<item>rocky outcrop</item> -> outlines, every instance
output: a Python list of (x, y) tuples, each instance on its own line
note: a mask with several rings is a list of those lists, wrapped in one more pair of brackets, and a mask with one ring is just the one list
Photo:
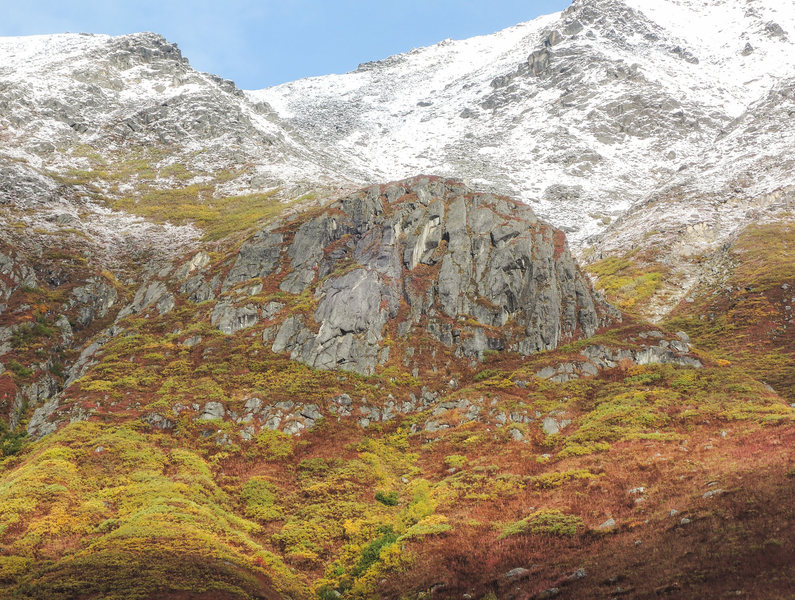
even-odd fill
[(4, 254), (0, 251), (0, 315), (4, 312), (7, 307), (5, 303), (18, 288), (25, 287), (34, 287), (38, 285), (35, 271), (29, 266), (18, 256)]
[[(701, 360), (692, 354), (689, 343), (683, 339), (672, 340), (662, 339), (656, 344), (642, 344), (635, 348), (618, 348), (595, 344), (586, 347), (581, 353), (587, 360), (557, 363), (543, 368), (534, 374), (539, 378), (561, 383), (582, 377), (596, 376), (600, 370), (616, 368), (623, 360), (635, 365), (644, 365), (665, 364), (698, 369), (703, 367)], [(640, 338), (655, 337), (663, 337), (660, 331), (649, 331), (649, 335), (642, 333)]]
[(173, 309), (175, 305), (174, 297), (168, 290), (165, 283), (161, 281), (152, 281), (141, 286), (130, 304), (120, 311), (117, 320), (124, 318), (132, 314), (136, 314), (142, 312), (150, 307), (155, 306), (159, 314), (164, 315)]
[(398, 303), (394, 281), (380, 279), (378, 273), (364, 269), (358, 269), (329, 280), (321, 286), (320, 291), (322, 298), (314, 314), (314, 320), (321, 325), (315, 336), (292, 348), (293, 357), (314, 367), (326, 369), (345, 369), (369, 374), (373, 372), (378, 362), (383, 329), (388, 318), (396, 316)]
[(225, 279), (223, 286), (224, 291), (241, 282), (254, 278), (266, 277), (274, 272), (280, 257), (280, 251), (283, 238), (280, 234), (273, 234), (264, 230), (242, 246), (232, 269)]
[[(570, 255), (563, 233), (537, 220), (531, 208), (507, 198), (473, 192), (458, 181), (421, 177), (392, 184), (368, 188), (335, 202), (313, 216), (264, 231), (242, 247), (224, 281), (225, 289), (255, 278), (278, 277), (280, 293), (305, 296), (315, 303), (312, 311), (284, 315), (264, 336), (274, 352), (289, 352), (294, 359), (321, 369), (344, 369), (370, 375), (389, 358), (389, 346), (384, 343), (386, 334), (401, 336), (429, 335), (462, 358), (481, 359), (487, 350), (510, 350), (524, 355), (555, 348), (562, 341), (590, 335), (618, 314), (596, 298)], [(212, 312), (212, 321), (226, 334), (256, 324), (260, 310), (253, 305), (235, 306), (223, 298)], [(158, 294), (142, 293), (140, 305)]]
[(249, 305), (241, 307), (235, 307), (223, 302), (218, 302), (212, 312), (211, 321), (219, 330), (228, 335), (240, 330), (255, 325), (259, 319), (258, 312), (255, 306)]
[(73, 298), (69, 306), (79, 305), (79, 313), (76, 320), (79, 327), (88, 327), (94, 320), (103, 318), (107, 315), (110, 308), (116, 303), (118, 296), (116, 289), (109, 283), (98, 277), (92, 277), (82, 286), (76, 287), (72, 292)]

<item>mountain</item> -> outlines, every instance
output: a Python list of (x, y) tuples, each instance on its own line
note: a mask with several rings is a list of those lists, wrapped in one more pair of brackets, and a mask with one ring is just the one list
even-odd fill
[[(358, 67), (353, 73), (312, 78), (246, 94), (269, 104), (308, 145), (334, 148), (337, 169), (364, 180), (395, 179), (421, 171), (462, 178), (470, 184), (522, 199), (542, 218), (567, 232), (574, 253), (601, 289), (622, 308), (655, 322), (671, 321), (730, 360), (759, 365), (759, 348), (765, 348), (766, 358), (754, 373), (790, 397), (795, 380), (795, 365), (792, 296), (779, 286), (792, 286), (795, 273), (785, 266), (764, 281), (741, 267), (748, 240), (783, 239), (783, 247), (758, 261), (780, 264), (792, 251), (793, 180), (795, 52), (795, 10), (787, 3), (767, 2), (636, 0), (625, 1), (577, 0), (568, 9), (488, 36), (442, 43)], [(722, 345), (703, 325), (716, 312), (730, 315), (723, 326), (744, 331), (741, 344)], [(760, 293), (765, 296), (766, 311), (732, 310), (732, 306), (753, 304)], [(749, 331), (748, 319), (766, 323)]]
[(121, 36), (71, 34), (0, 39), (0, 585), (0, 597), (22, 599), (443, 599), (788, 597), (793, 586), (792, 444), (795, 440), (795, 284), (792, 140), (795, 10), (768, 0), (577, 0), (565, 11), (472, 40), (452, 41), (360, 66), (358, 70), (247, 93), (226, 80), (194, 70), (175, 45), (151, 32)]
[[(0, 128), (3, 134), (1, 196), (7, 209), (2, 217), (6, 225), (13, 221), (30, 229), (57, 234), (53, 221), (59, 219), (102, 248), (107, 261), (144, 246), (166, 254), (182, 251), (203, 235), (193, 224), (232, 219), (248, 210), (264, 212), (255, 195), (274, 195), (289, 201), (326, 185), (345, 186), (346, 178), (320, 165), (315, 155), (295, 141), (268, 108), (248, 101), (233, 82), (194, 70), (175, 45), (152, 33), (117, 37), (76, 34), (0, 39)], [(171, 197), (169, 211), (162, 211), (163, 190), (182, 189), (181, 207)]]
[(527, 201), (540, 216), (565, 229), (581, 256), (600, 258), (625, 253), (641, 245), (654, 246), (654, 258), (670, 270), (645, 316), (662, 318), (704, 274), (693, 258), (705, 259), (750, 223), (775, 220), (792, 211), (792, 89), (795, 70), (795, 11), (789, 3), (655, 0), (577, 0), (566, 10), (488, 36), (439, 44), (361, 66), (352, 73), (307, 79), (247, 94), (268, 103), (310, 145), (334, 148), (340, 170), (368, 180), (388, 180), (425, 172), (456, 177)]

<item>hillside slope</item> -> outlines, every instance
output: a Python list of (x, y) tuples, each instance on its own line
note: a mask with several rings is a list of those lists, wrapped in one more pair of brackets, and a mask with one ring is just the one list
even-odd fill
[(65, 34), (0, 40), (0, 597), (21, 600), (475, 599), (789, 597), (793, 588), (795, 397), (792, 149), (793, 9), (769, 0), (577, 0), (568, 10), (490, 36), (442, 44), (362, 66), (356, 71), (251, 93), (191, 68), (176, 47), (153, 33), (117, 37)]
[[(9, 334), (0, 381), (5, 419), (0, 427), (0, 593), (11, 598), (240, 598), (357, 598), (536, 597), (592, 595), (621, 588), (642, 597), (663, 589), (682, 598), (740, 589), (750, 580), (743, 564), (756, 560), (765, 579), (746, 597), (769, 598), (790, 588), (791, 503), (769, 501), (792, 491), (791, 441), (795, 412), (778, 395), (725, 361), (694, 350), (687, 339), (621, 316), (593, 291), (573, 262), (562, 233), (539, 221), (526, 206), (505, 198), (471, 192), (458, 181), (419, 178), (363, 189), (324, 206), (276, 218), (241, 244), (189, 253), (176, 259), (149, 256), (134, 287), (87, 268), (79, 253), (45, 253), (27, 269), (18, 252), (11, 255), (2, 333)], [(713, 569), (711, 577), (681, 575), (682, 564)], [(722, 544), (710, 556), (678, 553)], [(722, 522), (733, 524), (730, 537), (716, 537)]]
[[(632, 308), (653, 321), (663, 319), (678, 303), (694, 293), (700, 280), (714, 276), (706, 266), (748, 226), (793, 219), (792, 184), (795, 176), (792, 86), (795, 76), (795, 11), (789, 3), (728, 1), (579, 0), (563, 11), (487, 36), (435, 45), (361, 66), (352, 73), (313, 78), (248, 93), (251, 98), (266, 101), (309, 144), (333, 148), (339, 168), (369, 179), (402, 177), (418, 171), (465, 178), (470, 183), (523, 199), (542, 217), (568, 232), (575, 254), (589, 264), (615, 258), (631, 261), (630, 280), (653, 272), (655, 279)], [(591, 273), (599, 278), (607, 265), (596, 264)]]

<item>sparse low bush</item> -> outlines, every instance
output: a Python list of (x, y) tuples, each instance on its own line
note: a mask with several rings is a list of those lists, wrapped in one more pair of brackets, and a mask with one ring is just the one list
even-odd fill
[(448, 519), (445, 515), (438, 514), (434, 514), (423, 519), (408, 529), (399, 539), (402, 540), (417, 539), (425, 536), (436, 535), (452, 530), (452, 526), (449, 524)]
[(352, 576), (357, 577), (365, 572), (375, 563), (379, 560), (382, 550), (392, 545), (398, 540), (398, 536), (391, 527), (383, 527), (378, 532), (380, 535), (365, 546), (362, 550), (360, 558), (352, 571)]
[(26, 378), (33, 374), (33, 370), (26, 367), (14, 359), (13, 359), (8, 362), (6, 366), (8, 369), (10, 371), (20, 378)]
[(244, 485), (241, 493), (241, 497), (245, 504), (245, 514), (249, 517), (261, 521), (271, 521), (283, 518), (283, 512), (275, 504), (278, 494), (278, 489), (269, 481), (262, 477), (253, 477)]
[(448, 467), (460, 469), (467, 463), (467, 458), (462, 455), (454, 454), (456, 455), (450, 455), (445, 457), (444, 462)]
[(543, 534), (561, 537), (574, 536), (585, 527), (582, 519), (574, 515), (568, 515), (559, 510), (540, 510), (522, 520), (504, 527), (500, 539), (520, 534)]
[(375, 500), (387, 506), (397, 506), (399, 503), (399, 497), (398, 493), (393, 491), (388, 492), (380, 491), (380, 490), (375, 493)]

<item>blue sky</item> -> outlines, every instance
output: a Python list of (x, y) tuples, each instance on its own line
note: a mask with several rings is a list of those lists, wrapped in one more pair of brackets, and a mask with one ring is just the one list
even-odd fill
[(141, 31), (155, 31), (177, 43), (194, 67), (234, 80), (243, 89), (256, 89), (309, 76), (345, 72), (356, 68), (359, 63), (377, 59), (449, 38), (458, 39), (492, 32), (566, 7), (571, 0), (150, 0), (0, 0), (0, 35), (25, 35), (65, 32), (82, 32), (120, 34)]

